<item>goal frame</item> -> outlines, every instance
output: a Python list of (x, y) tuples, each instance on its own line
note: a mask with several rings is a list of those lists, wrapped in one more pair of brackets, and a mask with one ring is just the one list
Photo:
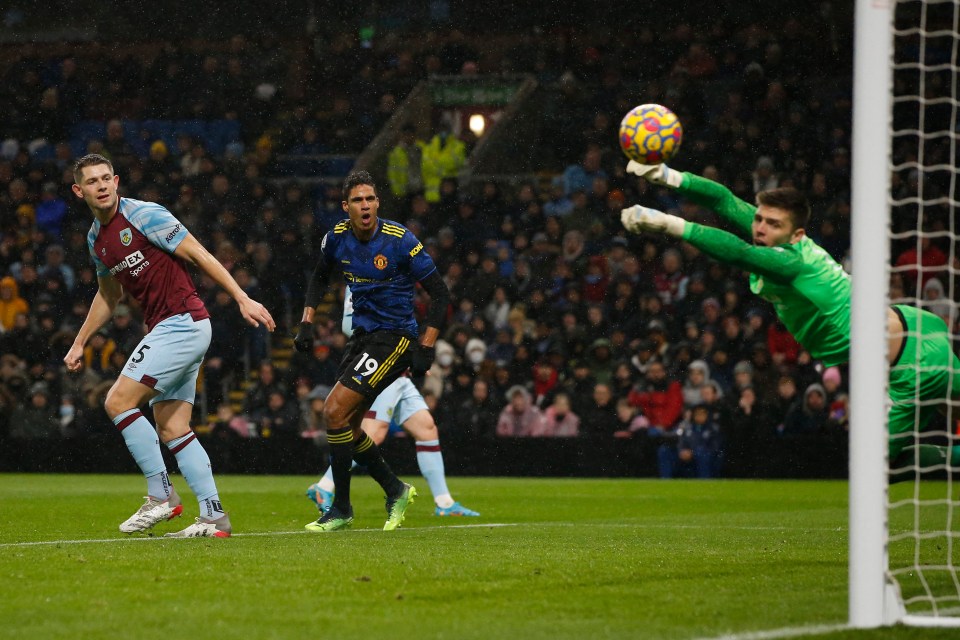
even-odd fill
[(960, 618), (906, 614), (897, 584), (889, 577), (888, 474), (887, 390), (888, 378), (886, 312), (889, 300), (891, 198), (890, 183), (892, 139), (894, 0), (857, 0), (855, 10), (853, 103), (851, 233), (852, 266), (851, 305), (849, 503), (849, 627), (870, 628), (899, 623), (915, 626), (960, 627)]
[(896, 622), (903, 612), (897, 611), (886, 578), (888, 566), (886, 389), (887, 377), (885, 310), (888, 302), (889, 229), (890, 225), (889, 182), (892, 70), (892, 0), (858, 0), (855, 8), (853, 97), (851, 224), (852, 277), (851, 290), (850, 418), (849, 439), (849, 625), (866, 629)]

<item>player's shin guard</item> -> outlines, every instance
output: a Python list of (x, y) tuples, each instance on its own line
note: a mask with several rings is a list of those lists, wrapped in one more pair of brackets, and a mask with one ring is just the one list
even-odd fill
[[(360, 465), (367, 467), (369, 473), (380, 485), (388, 496), (395, 496), (403, 490), (403, 484), (385, 462), (377, 446), (365, 432), (361, 437), (354, 445), (353, 456)], [(336, 489), (339, 496), (339, 482)]]
[(175, 457), (181, 472), (188, 485), (198, 500), (201, 517), (210, 520), (216, 520), (224, 515), (223, 510), (213, 476), (210, 460), (205, 450), (192, 431), (186, 435), (167, 442), (166, 445)]
[(163, 501), (170, 495), (169, 484), (157, 434), (150, 422), (144, 417), (139, 409), (134, 408), (119, 415), (113, 420), (124, 440), (127, 447), (137, 464), (148, 481), (148, 495)]
[(342, 514), (350, 513), (351, 506), (350, 501), (350, 491), (353, 439), (353, 430), (348, 426), (343, 428), (333, 429), (328, 429), (327, 437), (329, 446), (330, 465), (336, 490), (333, 504)]

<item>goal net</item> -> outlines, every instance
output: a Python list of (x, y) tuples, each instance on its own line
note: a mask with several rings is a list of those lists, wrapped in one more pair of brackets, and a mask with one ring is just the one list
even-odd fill
[[(960, 371), (930, 358), (929, 351), (937, 341), (955, 351), (959, 336), (956, 298), (960, 295), (958, 168), (960, 164), (960, 93), (958, 87), (960, 36), (960, 0), (862, 0), (858, 3), (855, 81), (854, 146), (854, 284), (852, 348), (852, 418), (875, 419), (882, 404), (881, 424), (888, 426), (886, 412), (890, 406), (905, 408), (913, 415), (912, 429), (890, 435), (891, 452), (902, 452), (888, 461), (885, 433), (859, 419), (851, 428), (850, 623), (866, 627), (897, 622), (925, 626), (960, 626), (960, 484), (960, 468), (951, 465), (950, 447), (960, 444), (957, 427), (960, 416)], [(886, 340), (863, 328), (888, 302), (926, 310), (907, 326), (902, 357), (889, 368), (889, 380), (906, 374), (916, 390), (912, 398), (897, 398), (895, 392), (887, 393)], [(939, 375), (946, 382), (931, 394), (928, 380)], [(871, 237), (870, 226), (882, 228), (885, 238)], [(889, 226), (882, 224), (884, 212), (889, 214)], [(871, 439), (885, 441), (881, 451)]]

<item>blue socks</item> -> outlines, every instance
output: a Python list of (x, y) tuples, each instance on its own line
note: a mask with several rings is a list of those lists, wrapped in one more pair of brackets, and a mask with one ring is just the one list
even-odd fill
[(427, 481), (432, 494), (437, 505), (442, 508), (449, 508), (454, 502), (450, 494), (446, 483), (444, 465), (439, 440), (416, 441), (417, 460), (422, 475)]
[(165, 469), (163, 472), (147, 477), (148, 489), (148, 495), (163, 500), (167, 498), (171, 495), (171, 486), (168, 474)]
[(151, 423), (144, 417), (139, 409), (135, 408), (118, 415), (113, 421), (120, 432), (128, 449), (142, 472), (147, 479), (148, 487), (148, 495), (156, 499), (164, 500), (170, 496), (170, 484), (156, 431)]
[(166, 445), (176, 458), (180, 470), (191, 490), (198, 499), (201, 518), (209, 521), (218, 519), (225, 516), (213, 476), (209, 457), (200, 442), (196, 440), (196, 435), (192, 431), (186, 435), (167, 442)]
[[(156, 431), (151, 423), (144, 417), (139, 409), (135, 408), (118, 415), (113, 421), (123, 437), (128, 449), (147, 480), (148, 495), (156, 499), (164, 500), (170, 497), (171, 487)], [(210, 520), (218, 519), (224, 515), (213, 477), (209, 458), (193, 432), (165, 444), (177, 459), (180, 470), (199, 502), (201, 517)]]

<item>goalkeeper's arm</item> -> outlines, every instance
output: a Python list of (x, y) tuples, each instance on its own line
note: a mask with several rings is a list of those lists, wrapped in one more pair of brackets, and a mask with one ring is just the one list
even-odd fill
[(723, 230), (694, 223), (688, 221), (680, 237), (699, 249), (704, 253), (720, 261), (762, 276), (773, 282), (785, 284), (792, 282), (801, 272), (803, 261), (797, 250), (791, 245), (773, 247), (759, 246), (748, 243), (733, 234)]
[(665, 164), (645, 165), (630, 160), (627, 167), (627, 172), (642, 177), (655, 184), (674, 189), (693, 202), (712, 210), (731, 223), (744, 235), (748, 237), (753, 233), (751, 227), (756, 207), (738, 198), (726, 187), (706, 178), (687, 172), (679, 172), (672, 169)]
[(793, 246), (767, 247), (753, 245), (726, 231), (693, 223), (676, 216), (640, 206), (634, 206), (621, 211), (621, 220), (626, 229), (634, 233), (647, 232), (659, 232), (688, 242), (710, 256), (723, 262), (765, 277), (774, 282), (789, 283), (801, 272), (803, 261)]

